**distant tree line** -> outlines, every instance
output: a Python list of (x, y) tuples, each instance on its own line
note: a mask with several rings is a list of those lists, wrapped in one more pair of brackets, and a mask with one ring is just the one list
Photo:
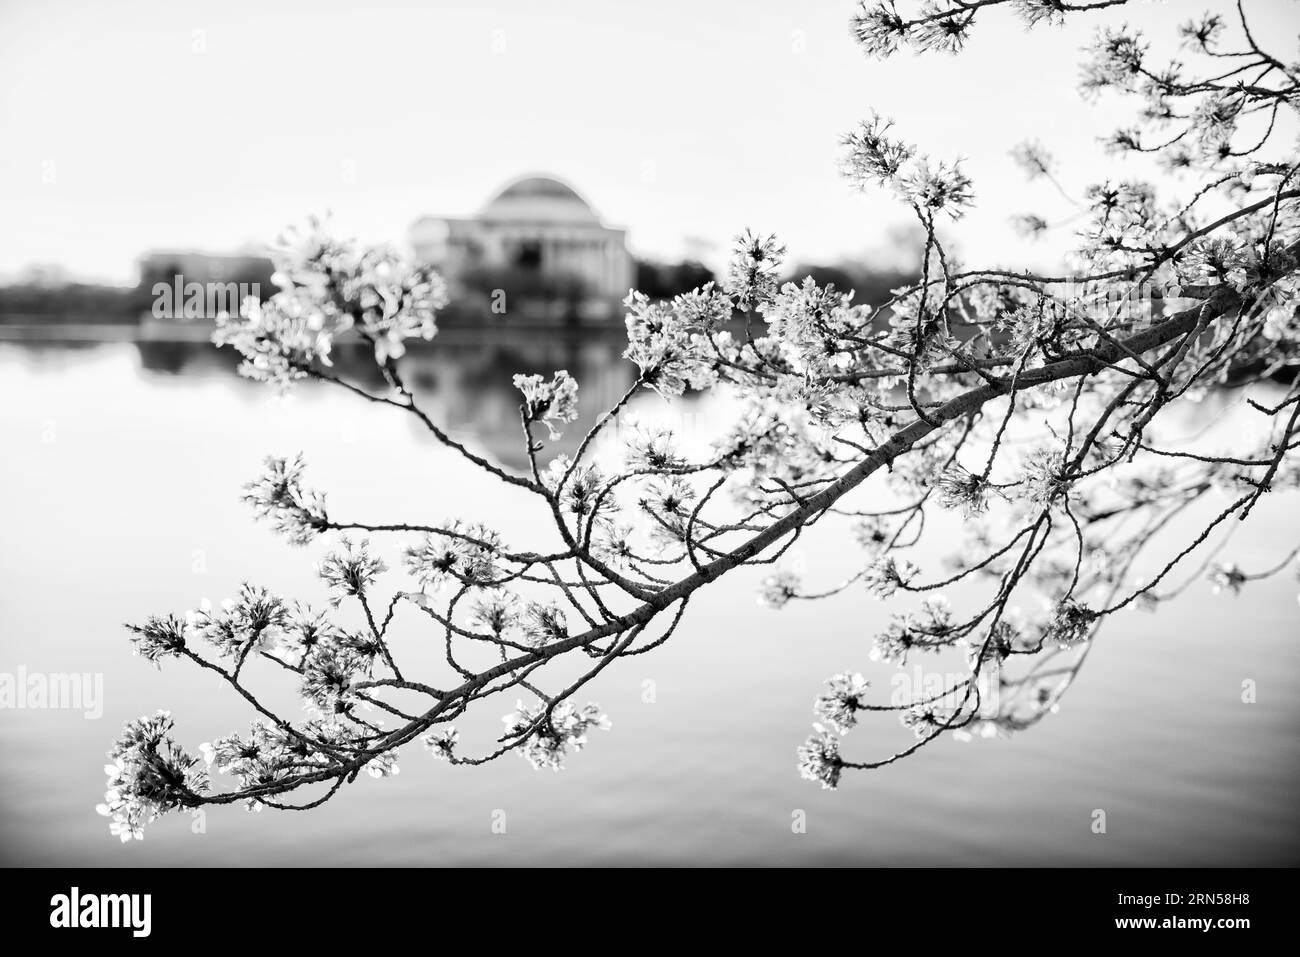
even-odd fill
[[(575, 326), (584, 322), (583, 305), (590, 297), (585, 282), (577, 275), (549, 275), (503, 267), (480, 267), (466, 272), (459, 279), (462, 295), (439, 318), (446, 325), (469, 325), (514, 315)], [(172, 274), (154, 263), (133, 288), (37, 278), (26, 279), (0, 287), (0, 323), (136, 323), (151, 310), (155, 282), (171, 283)], [(890, 290), (915, 281), (916, 275), (898, 270), (876, 270), (850, 263), (827, 265), (800, 263), (784, 277), (797, 283), (810, 276), (820, 285), (833, 284), (836, 289), (855, 292), (854, 302), (879, 306), (890, 299)], [(695, 259), (667, 263), (640, 258), (635, 261), (635, 287), (653, 300), (668, 300), (717, 280), (712, 269)], [(274, 291), (268, 277), (259, 273), (254, 278), (265, 283), (264, 295)]]
[(893, 290), (910, 285), (918, 281), (920, 277), (918, 271), (893, 268), (876, 270), (868, 266), (847, 262), (834, 265), (823, 265), (800, 263), (787, 276), (788, 281), (801, 282), (809, 276), (821, 287), (833, 285), (836, 290), (854, 293), (853, 302), (879, 308), (890, 302), (893, 297)]
[(71, 282), (52, 286), (35, 282), (22, 282), (0, 287), (0, 323), (96, 323), (113, 324), (132, 323), (138, 320), (137, 290), (133, 288)]
[[(916, 281), (919, 277), (915, 270), (908, 271), (891, 268), (882, 270), (846, 261), (833, 265), (800, 262), (783, 276), (783, 281), (801, 283), (809, 276), (820, 286), (833, 285), (838, 290), (855, 293), (853, 302), (879, 307), (891, 300), (892, 290)], [(645, 260), (636, 260), (636, 288), (652, 300), (666, 300), (701, 287), (717, 278), (712, 270), (698, 261), (688, 260), (676, 263), (661, 263)]]

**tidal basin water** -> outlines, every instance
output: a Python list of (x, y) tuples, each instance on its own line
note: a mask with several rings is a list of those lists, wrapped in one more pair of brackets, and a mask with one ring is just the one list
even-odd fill
[[(132, 654), (121, 623), (230, 596), (245, 579), (321, 605), (326, 597), (311, 568), (325, 546), (294, 549), (254, 520), (237, 493), (268, 454), (305, 453), (312, 482), (328, 490), (331, 513), (371, 522), (487, 518), (515, 544), (543, 528), (544, 516), (501, 483), (477, 476), (431, 443), (401, 414), (322, 387), (305, 387), (283, 401), (230, 373), (228, 360), (201, 346), (116, 344), (81, 347), (0, 344), (0, 516), (0, 673), (101, 675), (102, 718), (69, 709), (0, 709), (0, 863), (30, 865), (290, 865), (433, 864), (1294, 865), (1300, 862), (1297, 792), (1300, 776), (1300, 612), (1294, 573), (1253, 585), (1235, 600), (1199, 581), (1157, 614), (1127, 611), (1106, 628), (1058, 713), (1011, 739), (963, 743), (946, 739), (892, 768), (849, 776), (831, 793), (799, 779), (793, 754), (810, 729), (812, 702), (828, 675), (862, 669), (887, 696), (891, 673), (867, 662), (871, 640), (897, 605), (878, 603), (858, 589), (829, 601), (769, 611), (754, 601), (762, 570), (744, 570), (697, 595), (679, 635), (654, 653), (614, 664), (578, 700), (597, 700), (613, 722), (559, 773), (534, 770), (516, 754), (479, 769), (437, 764), (418, 744), (403, 751), (397, 778), (361, 778), (321, 809), (303, 813), (209, 808), (201, 825), (176, 815), (150, 826), (143, 842), (120, 845), (93, 808), (102, 799), (104, 754), (123, 721), (160, 708), (172, 710), (187, 747), (248, 726), (250, 710), (210, 675), (171, 662), (159, 671)], [(519, 464), (513, 371), (567, 368), (583, 383), (586, 415), (622, 390), (628, 378), (613, 342), (588, 341), (439, 345), (412, 366), (416, 386), (458, 437), (506, 464)], [(1253, 570), (1273, 565), (1300, 539), (1297, 496), (1274, 495), (1222, 554)], [(688, 403), (676, 413), (648, 394), (634, 405), (700, 436), (721, 425), (726, 410), (713, 402)], [(1230, 434), (1252, 426), (1235, 393), (1194, 408), (1184, 425)], [(849, 757), (881, 756), (902, 741), (897, 723), (885, 718), (845, 739)], [(831, 583), (844, 567), (844, 548), (809, 546), (793, 555), (807, 577)], [(399, 623), (413, 655), (437, 655), (419, 621)], [(376, 547), (397, 568), (399, 542), (385, 538)], [(1256, 702), (1242, 701), (1245, 681), (1255, 682)], [(1092, 831), (1097, 810), (1105, 811), (1106, 833)]]

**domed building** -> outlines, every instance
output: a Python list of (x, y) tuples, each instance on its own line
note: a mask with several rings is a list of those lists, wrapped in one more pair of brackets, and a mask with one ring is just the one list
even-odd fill
[(531, 276), (543, 281), (580, 284), (588, 306), (608, 305), (610, 309), (586, 309), (590, 312), (613, 314), (612, 306), (626, 295), (633, 281), (633, 264), (626, 247), (625, 230), (604, 225), (589, 203), (568, 185), (553, 177), (536, 175), (521, 178), (507, 185), (472, 218), (422, 217), (412, 225), (410, 237), (416, 258), (439, 269), (453, 285), (473, 272), (498, 271), (517, 277)]

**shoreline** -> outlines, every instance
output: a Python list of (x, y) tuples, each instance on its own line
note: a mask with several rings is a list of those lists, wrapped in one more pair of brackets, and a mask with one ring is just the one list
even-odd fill
[[(0, 323), (0, 342), (33, 343), (181, 343), (200, 344), (209, 342), (213, 327), (209, 325), (143, 325), (131, 323)], [(623, 337), (627, 333), (622, 322), (612, 322), (604, 325), (521, 324), (441, 327), (433, 339), (427, 342), (417, 340), (407, 343), (411, 347), (418, 348), (440, 342), (465, 343), (500, 337), (504, 340), (521, 336), (582, 337), (600, 336)], [(350, 337), (340, 337), (340, 344), (349, 344)]]

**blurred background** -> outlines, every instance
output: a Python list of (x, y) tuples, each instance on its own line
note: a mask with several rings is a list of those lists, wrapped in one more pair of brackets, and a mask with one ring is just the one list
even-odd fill
[[(303, 452), (334, 507), (371, 522), (488, 518), (522, 541), (546, 519), (501, 484), (483, 482), (392, 413), (310, 384), (281, 399), (234, 375), (235, 358), (206, 344), (215, 313), (244, 293), (273, 293), (265, 243), (309, 214), (330, 212), (340, 235), (391, 245), (444, 269), (455, 295), (436, 339), (404, 357), (405, 376), (453, 434), (511, 468), (521, 465), (512, 374), (567, 369), (581, 382), (584, 426), (630, 384), (618, 302), (632, 285), (658, 298), (696, 287), (722, 271), (731, 237), (744, 227), (777, 232), (789, 248), (787, 275), (829, 281), (875, 304), (915, 272), (915, 244), (889, 198), (853, 193), (835, 171), (837, 138), (876, 107), (936, 157), (964, 156), (981, 206), (952, 230), (951, 243), (984, 263), (1055, 264), (1070, 241), (1069, 206), (1042, 184), (1025, 188), (1006, 151), (1018, 140), (1040, 138), (1058, 155), (1062, 182), (1079, 188), (1104, 167), (1097, 139), (1128, 116), (1121, 103), (1079, 104), (1072, 65), (1088, 25), (1027, 33), (1009, 17), (987, 16), (965, 56), (867, 62), (849, 38), (850, 3), (668, 2), (638, 10), (594, 2), (286, 5), (273, 11), (252, 3), (7, 3), (0, 7), (0, 116), (10, 133), (0, 160), (0, 494), (0, 671), (102, 675), (102, 717), (88, 720), (78, 710), (0, 708), (0, 861), (12, 864), (489, 864), (493, 863), (1231, 865), (1300, 863), (1296, 581), (1280, 575), (1232, 599), (1199, 582), (1157, 615), (1128, 611), (1107, 627), (1059, 713), (1010, 740), (938, 743), (915, 758), (823, 792), (798, 778), (793, 752), (807, 734), (813, 700), (830, 674), (862, 669), (887, 696), (892, 671), (868, 665), (869, 644), (894, 609), (858, 591), (774, 613), (754, 601), (762, 569), (742, 572), (697, 597), (682, 632), (658, 652), (611, 667), (590, 691), (614, 722), (559, 774), (535, 771), (514, 754), (482, 769), (454, 769), (410, 748), (395, 779), (361, 781), (310, 814), (209, 810), (198, 833), (186, 817), (155, 824), (142, 843), (120, 846), (92, 807), (102, 798), (104, 754), (123, 720), (169, 707), (188, 745), (246, 728), (250, 713), (208, 676), (133, 658), (121, 623), (230, 596), (245, 579), (321, 603), (326, 595), (310, 567), (325, 548), (293, 549), (254, 521), (238, 495), (266, 455)], [(1229, 556), (1249, 569), (1274, 565), (1300, 535), (1295, 499), (1271, 495), (1235, 539)], [(647, 393), (632, 411), (705, 441), (730, 423), (725, 398), (665, 403)], [(1170, 424), (1211, 444), (1253, 427), (1239, 391), (1225, 390)], [(828, 530), (805, 540), (794, 556), (810, 580), (835, 581), (849, 544)], [(1124, 11), (1162, 42), (1192, 10), (1148, 2)], [(1062, 227), (1030, 247), (1007, 224), (1011, 214), (1054, 207)], [(850, 736), (850, 757), (885, 754), (907, 733), (887, 721)], [(1297, 4), (1254, 3), (1259, 30), (1296, 34)], [(364, 356), (342, 344), (339, 368), (363, 376)], [(1107, 833), (1092, 833), (1095, 810), (1107, 811)], [(398, 542), (375, 543), (393, 568)], [(399, 622), (417, 656), (420, 630)]]

